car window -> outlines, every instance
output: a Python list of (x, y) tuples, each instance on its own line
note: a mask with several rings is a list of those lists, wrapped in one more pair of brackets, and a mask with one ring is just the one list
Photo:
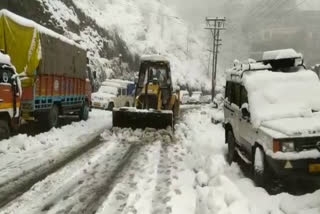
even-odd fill
[(229, 102), (238, 106), (240, 106), (241, 96), (241, 85), (238, 83), (231, 82), (227, 82), (226, 91), (226, 96), (225, 94), (226, 100), (227, 98)]
[(125, 96), (127, 95), (127, 90), (126, 89), (122, 89), (122, 95)]
[(232, 92), (232, 88), (233, 84), (231, 82), (227, 82), (226, 88), (225, 97), (229, 102), (231, 102)]
[(240, 106), (241, 96), (241, 85), (237, 83), (234, 83), (234, 91), (232, 103), (238, 106)]
[(13, 82), (11, 77), (13, 76), (13, 72), (8, 69), (6, 69), (0, 68), (0, 83), (11, 83), (12, 85), (12, 81)]
[(121, 92), (121, 88), (118, 88), (118, 94), (116, 95), (121, 96), (122, 95)]
[(241, 99), (240, 106), (241, 106), (246, 103), (248, 103), (248, 93), (245, 87), (243, 86), (241, 86)]

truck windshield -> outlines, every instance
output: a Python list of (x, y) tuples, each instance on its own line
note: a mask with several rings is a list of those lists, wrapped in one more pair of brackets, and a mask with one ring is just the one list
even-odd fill
[[(141, 74), (139, 81), (139, 87), (144, 87), (144, 85), (146, 85), (148, 81), (148, 76), (149, 78), (149, 83), (151, 83), (155, 78), (159, 83), (161, 88), (162, 87), (167, 87), (168, 85), (168, 72), (166, 68), (164, 67), (157, 67), (151, 66), (146, 69), (146, 72), (143, 72), (143, 74)], [(145, 74), (149, 73), (148, 74), (148, 75)]]

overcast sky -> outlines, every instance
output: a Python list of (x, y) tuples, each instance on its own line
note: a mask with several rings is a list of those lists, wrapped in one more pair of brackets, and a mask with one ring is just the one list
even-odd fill
[[(247, 6), (251, 2), (255, 2), (258, 0), (161, 0), (177, 8), (178, 11), (183, 18), (195, 24), (203, 23), (206, 16), (228, 16), (224, 13), (222, 8), (230, 2), (234, 1), (235, 2), (244, 2)], [(309, 10), (320, 10), (320, 0), (296, 0), (297, 4), (298, 4), (300, 9)]]

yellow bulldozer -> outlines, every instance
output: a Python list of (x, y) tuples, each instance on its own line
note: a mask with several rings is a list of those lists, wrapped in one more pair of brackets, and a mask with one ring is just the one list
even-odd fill
[(124, 107), (113, 110), (113, 126), (116, 127), (138, 129), (152, 128), (159, 129), (165, 129), (169, 127), (173, 128), (175, 120), (179, 115), (180, 107), (180, 94), (179, 89), (174, 91), (172, 82), (170, 64), (168, 60), (165, 57), (157, 55), (142, 56), (140, 65), (139, 76), (136, 82), (135, 97), (135, 107)]

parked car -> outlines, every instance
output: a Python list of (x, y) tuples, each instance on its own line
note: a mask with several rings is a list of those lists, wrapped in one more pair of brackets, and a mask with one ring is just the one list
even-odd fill
[(210, 95), (202, 95), (200, 98), (200, 103), (207, 104), (211, 103), (212, 96)]
[(180, 100), (181, 104), (187, 104), (190, 98), (189, 92), (186, 90), (181, 90), (180, 93)]
[(319, 95), (320, 85), (317, 75), (313, 72), (304, 69), (302, 64), (297, 66), (296, 62), (301, 59), (301, 55), (292, 50), (279, 50), (281, 51), (265, 52), (263, 61), (259, 63), (251, 63), (243, 64), (230, 70), (227, 75), (226, 90), (224, 106), (224, 116), (225, 138), (228, 145), (228, 152), (227, 159), (230, 164), (240, 158), (253, 167), (253, 179), (258, 186), (263, 186), (270, 176), (274, 173), (281, 177), (296, 179), (300, 178), (320, 180), (320, 99)]
[(92, 107), (94, 108), (98, 108), (111, 111), (114, 107), (118, 108), (121, 107), (125, 107), (123, 106), (129, 107), (134, 105), (134, 96), (132, 96), (133, 92), (132, 91), (131, 83), (124, 84), (120, 84), (115, 82), (107, 82), (109, 83), (104, 82), (104, 83), (97, 92), (92, 94)]
[(200, 99), (202, 95), (202, 92), (200, 91), (193, 91), (188, 103), (193, 104), (198, 104), (200, 103)]

